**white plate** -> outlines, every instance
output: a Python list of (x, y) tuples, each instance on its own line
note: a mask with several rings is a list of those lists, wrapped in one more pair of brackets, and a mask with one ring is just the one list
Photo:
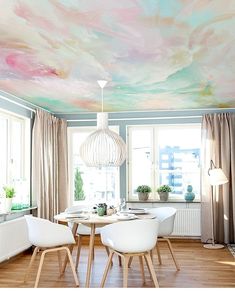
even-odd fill
[(86, 215), (82, 215), (78, 213), (69, 213), (71, 214), (66, 214), (66, 218), (76, 218), (87, 219), (88, 217)]
[(128, 214), (126, 215), (117, 215), (117, 219), (120, 220), (130, 220), (138, 218), (133, 214)]
[(144, 209), (130, 209), (128, 212), (128, 213), (133, 214), (146, 214), (146, 210)]

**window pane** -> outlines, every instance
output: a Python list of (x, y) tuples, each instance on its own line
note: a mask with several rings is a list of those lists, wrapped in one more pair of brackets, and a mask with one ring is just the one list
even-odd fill
[(22, 142), (23, 138), (22, 127), (22, 123), (14, 120), (11, 124), (11, 154), (10, 156), (11, 168), (10, 168), (12, 180), (15, 181), (19, 180), (22, 178), (23, 158), (22, 154), (23, 156), (22, 146), (23, 146)]
[(131, 168), (131, 189), (130, 189), (132, 196), (137, 198), (137, 194), (135, 191), (139, 185), (145, 184), (151, 186), (152, 182), (152, 163), (151, 158), (152, 160), (151, 154), (152, 134), (152, 130), (148, 129), (140, 128), (131, 130), (131, 147), (130, 152), (131, 158), (130, 162)]
[(184, 194), (186, 190), (188, 184), (191, 184), (195, 193), (199, 194), (200, 176), (200, 147), (201, 135), (200, 128), (184, 126), (173, 126), (161, 128), (158, 131), (158, 141), (157, 145), (159, 148), (159, 154), (158, 158), (159, 162), (159, 175), (158, 179), (159, 185), (166, 184), (172, 186), (173, 190), (172, 194)]
[(173, 190), (169, 197), (175, 199), (184, 199), (184, 195), (187, 191), (187, 187), (189, 184), (193, 186), (193, 191), (198, 199), (200, 192), (200, 154), (201, 134), (200, 125), (191, 124), (193, 125), (181, 124), (183, 125), (165, 125), (131, 126), (128, 128), (129, 138), (129, 161), (128, 166), (129, 172), (128, 181), (129, 197), (132, 199), (137, 199), (137, 194), (135, 191), (138, 185), (145, 184), (149, 185), (152, 189), (152, 193), (149, 199), (160, 199), (156, 189), (161, 185), (166, 184), (170, 185)]
[(4, 112), (0, 112), (0, 128), (2, 139), (0, 146), (0, 162), (1, 166), (0, 171), (0, 185), (1, 189), (5, 185), (15, 188), (15, 194), (13, 198), (13, 209), (21, 209), (29, 206), (30, 202), (30, 175), (29, 171), (30, 165), (30, 127), (29, 120), (24, 118), (19, 118), (10, 114)]
[(115, 204), (119, 196), (119, 168), (115, 167), (104, 167), (102, 168), (86, 167), (80, 156), (79, 151), (80, 146), (85, 139), (91, 134), (92, 130), (88, 129), (85, 131), (83, 130), (72, 133), (72, 157), (73, 179), (71, 186), (73, 195), (73, 199), (74, 203), (81, 201), (88, 203), (93, 205), (99, 202), (106, 202), (110, 204)]

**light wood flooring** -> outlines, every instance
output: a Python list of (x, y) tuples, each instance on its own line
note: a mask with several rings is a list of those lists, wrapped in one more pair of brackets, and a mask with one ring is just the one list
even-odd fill
[[(188, 288), (195, 288), (207, 287), (205, 288), (226, 287), (235, 288), (235, 260), (231, 253), (226, 248), (218, 250), (211, 250), (205, 249), (199, 241), (193, 240), (172, 240), (172, 245), (181, 268), (180, 272), (176, 270), (168, 250), (165, 246), (164, 242), (159, 243), (163, 264), (159, 266), (156, 254), (154, 254), (154, 264), (158, 280), (160, 287), (169, 288), (179, 288), (183, 287)], [(38, 257), (29, 276), (27, 283), (23, 283), (23, 278), (32, 253), (28, 251), (9, 260), (0, 264), (0, 287), (14, 287), (18, 288), (25, 287), (33, 287), (39, 261)], [(41, 276), (39, 287), (59, 288), (64, 288), (75, 287), (70, 267), (68, 266), (64, 275), (59, 277), (57, 254), (52, 254), (46, 257)], [(107, 256), (105, 250), (102, 246), (96, 246), (95, 251), (95, 258), (93, 267), (90, 286), (95, 288), (99, 287), (106, 262), (107, 262)], [(151, 280), (146, 266), (145, 265), (146, 283), (142, 283), (138, 259), (134, 259), (130, 269), (129, 267), (128, 287), (145, 287), (143, 288), (153, 287), (153, 283)], [(119, 266), (117, 258), (115, 256), (113, 266), (108, 275), (105, 287), (122, 287), (122, 270)], [(86, 272), (88, 247), (84, 246), (82, 248), (80, 262), (78, 269), (80, 283), (80, 287), (84, 287)], [(74, 248), (73, 257), (75, 262), (75, 250)]]

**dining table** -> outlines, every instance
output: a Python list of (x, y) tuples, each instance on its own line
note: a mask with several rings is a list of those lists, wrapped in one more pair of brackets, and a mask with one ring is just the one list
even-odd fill
[[(114, 214), (109, 216), (108, 215), (100, 216), (94, 213), (89, 213), (79, 214), (73, 213), (71, 214), (64, 212), (54, 216), (54, 219), (59, 223), (65, 223), (67, 224), (72, 223), (72, 232), (75, 238), (76, 236), (77, 230), (79, 223), (90, 227), (91, 229), (89, 243), (89, 247), (88, 258), (86, 278), (85, 286), (86, 288), (90, 287), (90, 283), (92, 264), (92, 258), (94, 249), (95, 233), (96, 227), (101, 227), (113, 223), (135, 219), (152, 219), (157, 216), (148, 213), (131, 216), (127, 215)], [(68, 261), (66, 256), (63, 266), (63, 272), (64, 272)], [(72, 253), (74, 244), (73, 246), (72, 243), (69, 247), (71, 253)]]

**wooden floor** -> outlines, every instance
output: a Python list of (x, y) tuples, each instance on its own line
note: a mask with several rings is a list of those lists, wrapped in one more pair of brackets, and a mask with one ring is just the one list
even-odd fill
[[(159, 243), (162, 255), (163, 264), (159, 266), (156, 255), (154, 255), (154, 263), (156, 272), (160, 287), (171, 288), (179, 288), (183, 287), (190, 288), (194, 287), (198, 288), (205, 287), (209, 288), (220, 287), (226, 287), (235, 288), (235, 259), (227, 248), (218, 250), (211, 250), (205, 249), (199, 241), (183, 240), (173, 240), (172, 244), (181, 268), (181, 271), (176, 271), (168, 250), (163, 242)], [(30, 251), (0, 264), (0, 287), (33, 287), (39, 259), (36, 260), (27, 283), (23, 284), (23, 277), (31, 256)], [(39, 287), (47, 287), (51, 288), (58, 287), (62, 288), (66, 287), (75, 287), (71, 270), (68, 266), (64, 275), (59, 278), (57, 255), (53, 253), (46, 258), (39, 284)], [(95, 259), (92, 271), (91, 287), (95, 288), (99, 287), (107, 258), (106, 252), (103, 247), (99, 246), (96, 249)], [(128, 287), (145, 287), (143, 288), (154, 287), (151, 280), (146, 266), (145, 265), (146, 281), (145, 285), (142, 283), (138, 260), (134, 260), (129, 270)], [(114, 258), (114, 264), (109, 273), (105, 287), (122, 287), (122, 269), (119, 267), (117, 258)], [(80, 287), (84, 287), (85, 281), (88, 248), (83, 246), (81, 254), (81, 259), (78, 271), (80, 283)]]

